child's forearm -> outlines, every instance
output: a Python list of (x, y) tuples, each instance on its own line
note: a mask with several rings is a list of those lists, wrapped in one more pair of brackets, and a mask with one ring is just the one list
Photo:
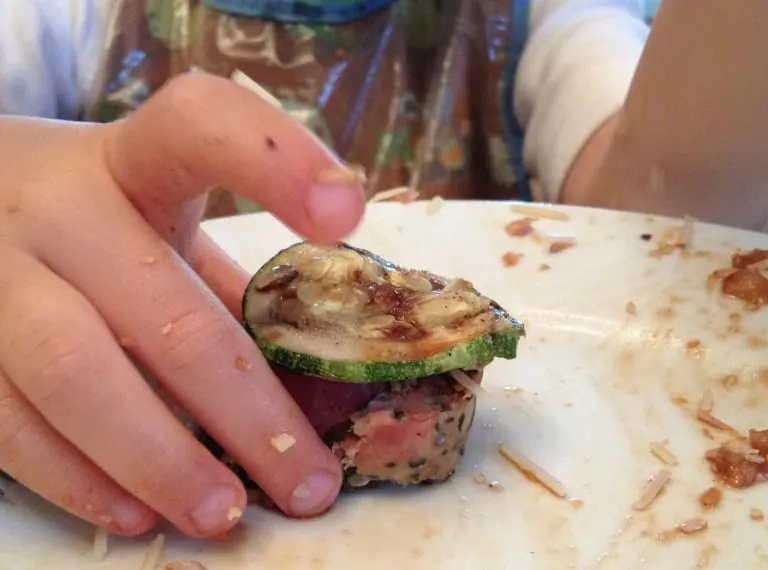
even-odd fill
[(717, 0), (664, 0), (617, 127), (616, 135), (592, 192), (600, 205), (678, 215), (689, 214), (703, 219), (753, 228), (761, 227), (768, 218), (768, 91), (768, 52), (765, 31), (768, 27), (768, 4), (763, 0), (744, 0), (734, 3)]
[(582, 149), (604, 122), (621, 108), (649, 31), (645, 18), (645, 3), (641, 0), (532, 0), (529, 39), (519, 66), (515, 97), (516, 114), (525, 131), (525, 160), (531, 174), (541, 182), (547, 199), (557, 200), (567, 174)]
[(90, 92), (99, 66), (108, 17), (115, 0), (0, 0), (0, 114), (29, 115), (42, 117), (72, 119), (77, 117)]

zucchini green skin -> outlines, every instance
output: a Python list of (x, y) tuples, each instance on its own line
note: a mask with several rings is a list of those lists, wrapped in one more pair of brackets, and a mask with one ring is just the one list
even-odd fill
[[(523, 324), (512, 317), (494, 302), (491, 309), (499, 319), (508, 323), (509, 328), (501, 332), (485, 334), (457, 344), (445, 351), (432, 356), (416, 360), (385, 362), (350, 361), (322, 359), (308, 354), (295, 352), (284, 348), (262, 336), (245, 319), (243, 323), (245, 328), (269, 362), (283, 367), (295, 373), (348, 383), (365, 383), (406, 381), (463, 369), (468, 370), (483, 368), (496, 358), (516, 359), (518, 340), (526, 334)], [(272, 266), (286, 252), (298, 244), (281, 251), (267, 262), (253, 276), (246, 289), (242, 302), (243, 316), (248, 314), (249, 293), (255, 280), (264, 268)], [(343, 245), (388, 266), (396, 267), (391, 263), (365, 250)]]

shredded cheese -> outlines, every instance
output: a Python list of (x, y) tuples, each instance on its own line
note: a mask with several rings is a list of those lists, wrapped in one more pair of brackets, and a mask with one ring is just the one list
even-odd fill
[(663, 469), (649, 477), (646, 485), (639, 499), (633, 504), (632, 508), (637, 511), (642, 511), (649, 508), (670, 480), (671, 474), (669, 470)]
[(97, 527), (95, 531), (94, 541), (91, 552), (92, 557), (97, 561), (102, 561), (106, 556), (108, 549), (108, 543), (109, 533), (105, 528)]
[(702, 518), (698, 517), (683, 522), (678, 525), (677, 530), (682, 533), (687, 535), (694, 534), (704, 531), (708, 528), (708, 524), (706, 520)]
[(700, 421), (718, 430), (726, 432), (738, 437), (742, 437), (742, 434), (737, 430), (728, 424), (724, 422), (707, 411), (698, 411), (696, 417)]
[(576, 242), (574, 238), (558, 238), (551, 242), (549, 246), (549, 254), (555, 254), (575, 246)]
[(698, 412), (704, 412), (708, 413), (713, 411), (714, 406), (714, 399), (713, 394), (711, 390), (705, 390), (698, 404)]
[(233, 72), (230, 77), (237, 85), (246, 89), (262, 98), (265, 101), (271, 105), (279, 109), (282, 109), (282, 103), (257, 82), (240, 70), (238, 69)]
[(677, 458), (666, 446), (659, 442), (652, 442), (650, 445), (650, 452), (661, 461), (667, 465), (672, 466), (676, 466), (678, 462)]
[(165, 538), (163, 534), (158, 534), (151, 543), (146, 553), (145, 557), (139, 570), (155, 570), (161, 559), (164, 546)]
[(691, 216), (685, 216), (683, 225), (680, 227), (669, 229), (662, 236), (660, 242), (657, 248), (648, 254), (653, 257), (659, 257), (671, 254), (676, 250), (687, 250), (691, 246), (693, 238), (694, 220)]
[(427, 203), (426, 208), (426, 213), (429, 215), (435, 215), (444, 204), (444, 200), (440, 195), (436, 195)]
[(418, 196), (418, 192), (415, 190), (407, 186), (402, 186), (378, 192), (371, 197), (367, 202), (372, 203), (390, 200), (394, 198), (410, 194)]
[(570, 217), (568, 214), (554, 209), (548, 206), (520, 205), (513, 205), (510, 209), (514, 212), (522, 215), (559, 221), (569, 221)]
[(565, 498), (567, 495), (564, 485), (559, 480), (519, 452), (504, 445), (499, 445), (498, 450), (501, 456), (513, 465), (527, 478), (543, 486), (549, 491), (560, 498)]
[(482, 386), (463, 371), (459, 370), (455, 370), (448, 373), (455, 380), (476, 397), (481, 395), (486, 396), (487, 392)]

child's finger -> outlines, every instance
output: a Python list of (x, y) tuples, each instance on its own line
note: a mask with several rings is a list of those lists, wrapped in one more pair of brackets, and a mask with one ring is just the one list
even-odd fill
[(56, 432), (23, 397), (0, 371), (0, 469), (46, 499), (76, 516), (116, 534), (131, 536), (148, 531), (156, 523), (157, 517), (151, 510), (120, 487)]
[[(43, 245), (45, 262), (87, 296), (117, 334), (122, 335), (130, 351), (158, 380), (173, 398), (201, 424), (246, 470), (286, 513), (296, 516), (312, 516), (332, 506), (341, 485), (340, 466), (267, 365), (255, 343), (215, 296), (201, 285), (199, 278), (169, 245), (163, 241), (135, 211), (109, 198), (95, 198), (72, 213), (72, 225), (90, 230), (58, 236)], [(119, 236), (119, 255), (115, 255), (115, 236)]]
[(220, 299), (236, 319), (241, 320), (242, 316), (242, 297), (249, 279), (248, 273), (226, 254), (203, 230), (199, 230), (195, 236), (189, 258), (190, 265)]
[(112, 175), (136, 206), (166, 240), (180, 230), (179, 206), (191, 199), (202, 195), (213, 186), (222, 186), (253, 200), (276, 215), (296, 231), (312, 240), (331, 241), (343, 238), (358, 224), (364, 210), (364, 198), (359, 177), (343, 165), (307, 130), (280, 110), (226, 79), (191, 73), (173, 80), (127, 120), (110, 126), (105, 132), (106, 155)]
[[(215, 536), (235, 525), (245, 505), (245, 491), (235, 476), (212, 457), (172, 415), (130, 363), (115, 341), (109, 329), (85, 299), (60, 278), (31, 258), (8, 255), (0, 267), (0, 362), (6, 374), (24, 396), (56, 430), (120, 485), (186, 533), (198, 537)], [(119, 299), (120, 291), (115, 291), (117, 304), (131, 299)], [(126, 308), (135, 312), (138, 304)], [(95, 271), (108, 270), (103, 265)]]

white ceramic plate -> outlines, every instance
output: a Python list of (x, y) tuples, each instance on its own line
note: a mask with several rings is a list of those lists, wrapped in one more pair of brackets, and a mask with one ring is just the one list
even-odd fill
[[(424, 489), (366, 492), (343, 498), (330, 514), (318, 520), (297, 523), (254, 508), (247, 513), (244, 527), (229, 544), (215, 545), (187, 541), (169, 531), (162, 561), (191, 557), (213, 570), (267, 570), (546, 569), (725, 569), (765, 567), (768, 560), (768, 523), (750, 520), (750, 508), (768, 508), (768, 482), (743, 491), (726, 491), (720, 508), (702, 514), (696, 497), (714, 481), (702, 454), (725, 437), (707, 440), (692, 412), (705, 389), (714, 393), (716, 415), (741, 430), (768, 427), (768, 309), (745, 314), (740, 304), (704, 287), (711, 270), (727, 266), (735, 248), (768, 247), (768, 237), (696, 223), (692, 246), (710, 255), (649, 257), (663, 231), (680, 226), (680, 221), (583, 209), (558, 208), (570, 216), (569, 222), (543, 219), (534, 224), (539, 230), (576, 238), (576, 246), (553, 255), (536, 238), (509, 238), (503, 227), (520, 216), (508, 204), (447, 203), (432, 215), (433, 204), (375, 204), (352, 242), (400, 263), (451, 276), (464, 276), (527, 322), (529, 335), (521, 344), (517, 361), (497, 361), (486, 371), (485, 384), (493, 399), (481, 403), (465, 461), (451, 483)], [(133, 541), (111, 539), (107, 559), (97, 564), (88, 555), (94, 531), (15, 488), (9, 488), (8, 501), (0, 503), (0, 568), (4, 570), (139, 569), (151, 537)], [(260, 214), (208, 223), (207, 231), (251, 271), (296, 238), (270, 217)], [(584, 502), (582, 506), (557, 498), (526, 479), (495, 452), (500, 441), (522, 451), (563, 482), (570, 496)], [(644, 513), (631, 510), (649, 475), (665, 466), (649, 453), (649, 443), (664, 440), (679, 460), (666, 491)], [(706, 518), (710, 527), (702, 533), (660, 543), (656, 535), (698, 515)], [(507, 251), (525, 254), (517, 266), (503, 268), (500, 257)], [(480, 473), (503, 488), (491, 489), (472, 480)], [(724, 388), (722, 378), (736, 374), (738, 386)], [(744, 313), (737, 328), (729, 315)], [(626, 312), (629, 301), (636, 305), (636, 316)]]

